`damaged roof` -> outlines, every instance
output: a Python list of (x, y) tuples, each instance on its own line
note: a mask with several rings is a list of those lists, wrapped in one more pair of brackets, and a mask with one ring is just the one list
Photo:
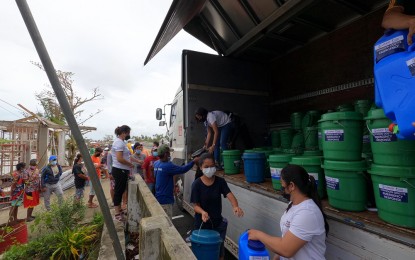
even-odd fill
[(347, 25), (358, 19), (387, 5), (389, 1), (384, 0), (256, 0), (174, 0), (144, 63), (146, 64), (182, 29), (212, 48), (220, 55), (239, 58), (261, 62), (269, 62), (309, 43), (331, 32)]

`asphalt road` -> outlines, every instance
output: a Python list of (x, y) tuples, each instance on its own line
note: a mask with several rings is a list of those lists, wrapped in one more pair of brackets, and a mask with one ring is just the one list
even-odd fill
[[(192, 216), (186, 211), (183, 212), (179, 210), (179, 208), (174, 203), (173, 212), (173, 219), (172, 221), (178, 231), (183, 238), (184, 240), (189, 236), (190, 236), (193, 229), (194, 224), (194, 220)], [(235, 260), (238, 258), (236, 258), (230, 253), (226, 250), (225, 253), (225, 260)], [(192, 244), (188, 243), (189, 247)]]

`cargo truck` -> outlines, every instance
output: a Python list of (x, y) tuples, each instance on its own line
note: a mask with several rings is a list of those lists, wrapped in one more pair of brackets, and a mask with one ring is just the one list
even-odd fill
[[(172, 5), (147, 58), (146, 63), (182, 28), (217, 51), (219, 55), (214, 55), (185, 50), (182, 54), (182, 82), (171, 104), (168, 135), (174, 162), (180, 164), (189, 160), (192, 153), (204, 145), (205, 127), (194, 120), (194, 112), (199, 106), (212, 110), (226, 110), (238, 114), (247, 125), (255, 146), (263, 146), (266, 138), (271, 131), (289, 126), (290, 116), (293, 112), (313, 110), (327, 111), (339, 105), (353, 102), (358, 99), (374, 99), (373, 58), (372, 46), (382, 34), (381, 21), (388, 1), (343, 1), (338, 0), (324, 1), (291, 0), (285, 1), (250, 0), (230, 1), (213, 0), (207, 1), (176, 1)], [(415, 230), (387, 223), (379, 218), (376, 212), (369, 211), (357, 212), (340, 211), (330, 206), (327, 200), (323, 200), (324, 210), (329, 219), (330, 230), (327, 240), (326, 259), (415, 259)], [(269, 179), (263, 183), (255, 184), (247, 183), (243, 174), (228, 175), (218, 172), (225, 178), (246, 214), (242, 219), (234, 217), (229, 203), (223, 200), (223, 215), (229, 222), (225, 244), (228, 250), (237, 256), (239, 236), (248, 228), (259, 229), (276, 236), (280, 236), (279, 220), (287, 206), (287, 202), (278, 191), (274, 190)], [(190, 190), (195, 174), (195, 168), (182, 176), (178, 182), (181, 186), (182, 195), (177, 198), (189, 213), (194, 214), (190, 199)], [(158, 119), (166, 112), (158, 109)], [(244, 149), (242, 143), (238, 143), (237, 148)]]

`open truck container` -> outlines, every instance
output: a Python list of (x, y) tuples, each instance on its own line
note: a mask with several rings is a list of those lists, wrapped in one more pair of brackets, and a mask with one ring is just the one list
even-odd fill
[[(182, 83), (172, 103), (169, 137), (171, 146), (174, 150), (172, 157), (178, 162), (187, 161), (192, 153), (204, 145), (205, 128), (194, 120), (194, 111), (201, 106), (213, 110), (227, 110), (239, 115), (247, 125), (256, 146), (261, 146), (270, 130), (288, 126), (291, 112), (333, 109), (337, 106), (357, 100), (374, 98), (373, 61), (372, 50), (374, 42), (382, 35), (381, 22), (388, 1), (306, 1), (289, 0), (285, 1), (258, 0), (224, 1), (219, 0), (201, 1), (183, 1), (175, 0), (172, 5), (146, 61), (152, 58), (182, 27), (191, 34), (218, 51), (219, 56), (184, 50), (182, 54)], [(323, 201), (325, 211), (329, 218), (330, 232), (327, 239), (326, 259), (415, 259), (415, 231), (386, 223), (378, 218), (376, 212), (348, 212), (336, 210)], [(288, 202), (279, 193), (273, 190), (270, 179), (261, 184), (250, 184), (240, 175), (224, 176), (245, 214), (243, 218), (234, 217), (229, 203), (223, 199), (223, 216), (229, 220), (225, 247), (236, 256), (239, 236), (248, 228), (259, 229), (276, 236), (281, 236), (279, 222)], [(195, 168), (182, 176), (184, 209), (193, 214), (190, 198), (191, 185), (194, 179)]]

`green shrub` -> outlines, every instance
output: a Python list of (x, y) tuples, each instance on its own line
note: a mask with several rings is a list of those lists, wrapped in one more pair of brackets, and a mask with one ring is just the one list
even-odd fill
[(31, 241), (27, 244), (15, 245), (11, 247), (4, 253), (3, 258), (5, 260), (16, 260), (39, 259), (48, 259), (53, 253), (52, 247), (56, 242), (53, 234), (48, 234)]
[(76, 227), (72, 230), (68, 228), (66, 230), (55, 233), (54, 237), (57, 243), (52, 247), (54, 251), (50, 259), (71, 259), (78, 260), (80, 255), (84, 255), (92, 245), (96, 238), (97, 234), (97, 225), (91, 225), (89, 226), (82, 226)]
[(64, 231), (68, 228), (70, 229), (75, 227), (85, 216), (85, 212), (86, 208), (85, 205), (78, 203), (73, 203), (73, 198), (67, 198), (69, 199), (63, 200), (62, 204), (51, 204), (51, 211), (46, 211), (39, 213), (31, 227), (32, 232), (36, 230), (40, 232), (49, 231)]

